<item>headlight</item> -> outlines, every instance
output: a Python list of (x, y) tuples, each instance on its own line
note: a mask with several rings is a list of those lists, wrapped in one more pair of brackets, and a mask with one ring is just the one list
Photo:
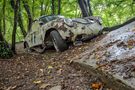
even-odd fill
[(64, 19), (64, 23), (69, 26), (72, 27), (74, 26), (74, 24), (71, 19)]

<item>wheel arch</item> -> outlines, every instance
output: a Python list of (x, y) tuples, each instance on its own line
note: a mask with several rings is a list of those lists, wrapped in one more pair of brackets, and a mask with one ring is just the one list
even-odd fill
[(44, 36), (44, 41), (46, 41), (46, 39), (50, 36), (50, 32), (56, 30), (54, 31), (60, 32), (55, 28), (51, 28), (47, 30)]

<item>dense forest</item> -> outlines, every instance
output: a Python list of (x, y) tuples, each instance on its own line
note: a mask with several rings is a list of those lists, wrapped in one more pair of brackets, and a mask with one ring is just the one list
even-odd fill
[(108, 27), (120, 24), (128, 19), (132, 18), (134, 16), (134, 12), (135, 8), (134, 9), (135, 1), (133, 0), (125, 0), (127, 1), (119, 0), (112, 0), (114, 1), (107, 0), (109, 1), (101, 0), (95, 0), (97, 1), (91, 0), (71, 0), (67, 1), (57, 0), (50, 0), (52, 1), (46, 0), (41, 0), (37, 1), (33, 0), (32, 1), (22, 0), (1, 0), (0, 3), (1, 9), (0, 7), (1, 11), (0, 17), (1, 15), (0, 22), (0, 37), (1, 41), (5, 41), (11, 44), (11, 49), (12, 47), (13, 52), (15, 52), (15, 43), (21, 41), (23, 41), (24, 37), (26, 36), (28, 31), (30, 30), (32, 22), (37, 18), (44, 15), (60, 15), (64, 16), (68, 18), (78, 18), (90, 16), (98, 16), (102, 18), (103, 23), (102, 23), (104, 27)]
[(0, 63), (0, 90), (135, 90), (135, 0), (0, 0)]
[[(12, 34), (14, 26), (14, 16), (17, 17), (18, 17), (18, 23), (16, 32), (16, 42), (21, 41), (22, 41), (28, 30), (30, 28), (29, 25), (32, 21), (40, 16), (45, 15), (49, 15), (53, 14), (57, 15), (58, 14), (63, 15), (63, 16), (72, 18), (81, 17), (82, 15), (80, 10), (79, 5), (77, 0), (70, 0), (66, 1), (62, 0), (33, 0), (29, 1), (25, 0), (20, 0), (18, 6), (14, 6), (14, 4), (19, 0), (1, 0), (0, 3), (0, 8), (1, 12), (0, 17), (1, 15), (0, 22), (0, 29), (3, 35), (7, 41), (11, 43)], [(135, 7), (134, 9), (135, 1), (133, 0), (112, 0), (114, 1), (106, 0), (90, 0), (90, 4), (92, 12), (94, 16), (100, 16), (103, 20), (104, 27), (105, 26), (111, 26), (122, 23), (124, 21), (134, 16)], [(15, 16), (15, 12), (16, 8), (14, 7), (18, 7), (18, 15)]]

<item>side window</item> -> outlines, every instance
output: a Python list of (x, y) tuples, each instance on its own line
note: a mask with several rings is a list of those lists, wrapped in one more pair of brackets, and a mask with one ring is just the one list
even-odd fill
[(49, 16), (47, 17), (48, 21), (56, 20), (55, 19), (57, 18), (54, 16)]
[(49, 22), (48, 21), (46, 17), (42, 17), (44, 18), (40, 18), (39, 21), (41, 21), (45, 23)]

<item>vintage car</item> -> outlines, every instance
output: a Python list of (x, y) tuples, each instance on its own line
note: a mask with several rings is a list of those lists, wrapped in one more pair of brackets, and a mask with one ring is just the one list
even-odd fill
[(39, 52), (43, 52), (46, 48), (52, 45), (53, 45), (56, 50), (61, 52), (69, 48), (67, 42), (76, 42), (78, 40), (84, 40), (86, 38), (91, 38), (98, 35), (101, 31), (103, 27), (102, 27), (101, 23), (101, 19), (98, 17), (90, 17), (80, 18), (72, 19), (66, 18), (63, 16), (56, 15), (52, 15), (48, 16), (42, 16), (34, 21), (33, 22), (31, 28), (31, 29), (28, 33), (24, 40), (24, 49), (25, 47), (28, 51), (29, 50), (33, 49)]

